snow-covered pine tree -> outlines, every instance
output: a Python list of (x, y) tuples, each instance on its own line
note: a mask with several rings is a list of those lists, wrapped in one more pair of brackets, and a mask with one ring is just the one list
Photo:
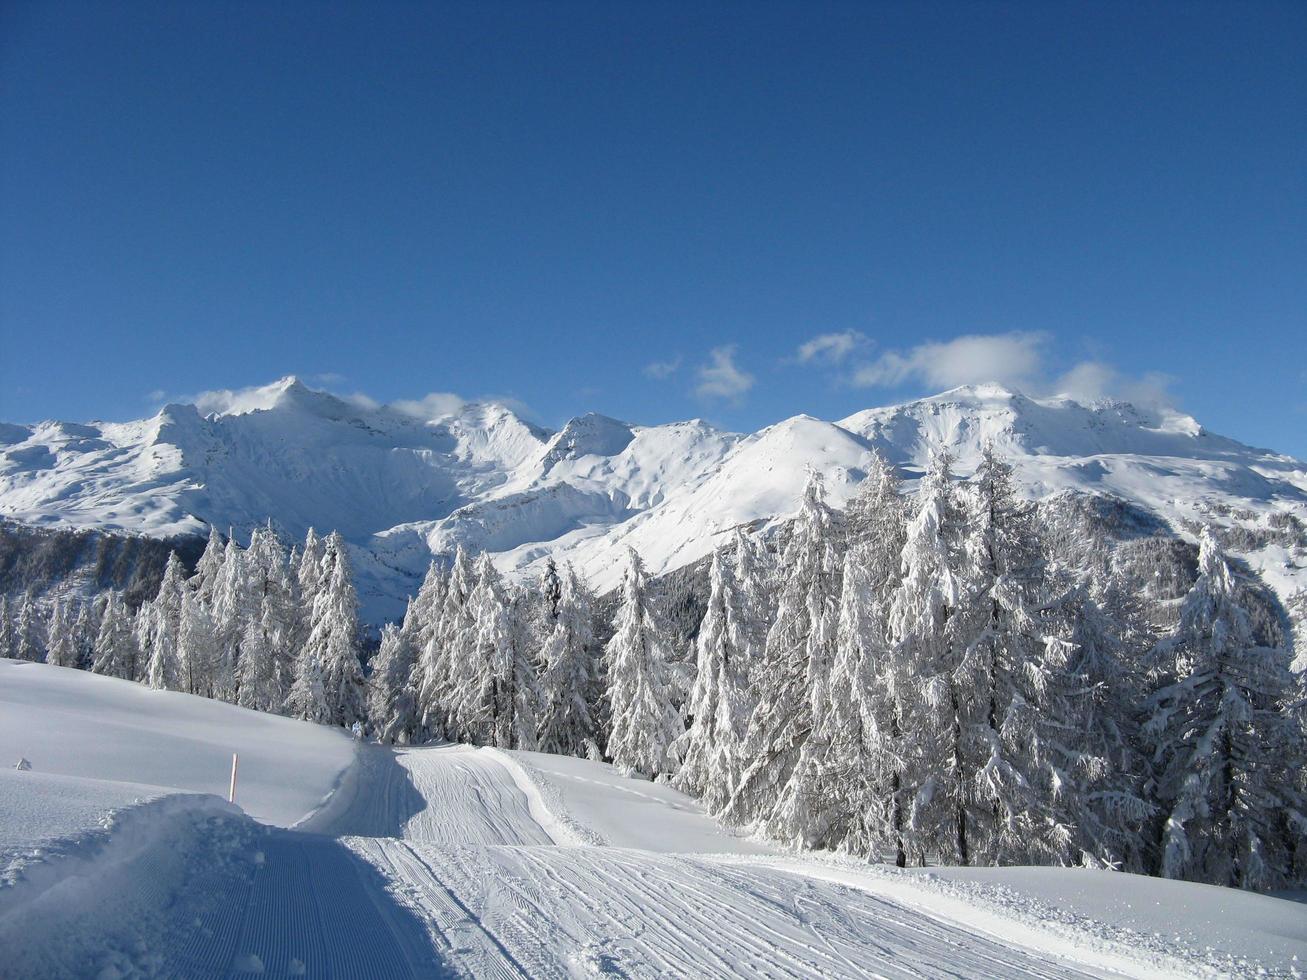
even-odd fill
[(911, 680), (896, 687), (903, 710), (898, 752), (902, 799), (910, 802), (901, 840), (905, 850), (922, 859), (933, 848), (955, 863), (967, 864), (972, 859), (967, 820), (969, 802), (962, 749), (961, 703), (952, 669), (960, 644), (953, 625), (962, 593), (959, 570), (962, 560), (964, 518), (952, 480), (950, 455), (942, 451), (935, 453), (920, 482), (905, 536), (900, 570), (901, 584), (894, 594), (889, 613), (890, 632), (894, 643), (893, 677)]
[[(678, 740), (677, 751), (683, 760), (674, 780), (678, 788), (701, 799), (710, 812), (718, 812), (729, 801), (741, 771), (740, 751), (749, 709), (746, 668), (755, 655), (753, 641), (758, 631), (746, 620), (746, 607), (735, 579), (736, 560), (724, 549), (717, 549), (712, 558), (708, 604), (696, 641), (696, 672), (688, 703), (691, 726)], [(737, 555), (750, 548), (742, 531), (737, 531), (734, 548)]]
[(296, 637), (293, 646), (297, 658), (311, 632), (315, 599), (322, 585), (323, 561), (325, 546), (322, 539), (311, 526), (306, 533), (305, 542), (297, 557), (292, 556), (292, 566), (298, 599)]
[(441, 602), (439, 615), (421, 649), (416, 674), (419, 727), (427, 737), (449, 737), (453, 736), (454, 720), (452, 716), (452, 684), (456, 667), (470, 658), (469, 650), (474, 638), (476, 625), (469, 606), (469, 600), (476, 583), (471, 561), (461, 544), (456, 550)]
[[(411, 705), (413, 716), (406, 724), (410, 741), (417, 739), (422, 728), (420, 704), (421, 693), (425, 685), (423, 653), (440, 627), (448, 584), (448, 577), (443, 568), (433, 560), (429, 564), (425, 575), (416, 595), (409, 602), (400, 628), (405, 642), (413, 651), (414, 660), (406, 682), (410, 690), (406, 698)], [(383, 719), (373, 718), (374, 725)]]
[(155, 598), (141, 607), (138, 617), (140, 643), (145, 657), (145, 682), (151, 687), (158, 689), (183, 690), (184, 679), (178, 653), (178, 642), (183, 596), (187, 594), (185, 570), (176, 552), (171, 552), (167, 561), (158, 592)]
[(816, 840), (826, 809), (820, 775), (821, 761), (815, 757), (816, 746), (805, 757), (804, 748), (813, 730), (814, 710), (824, 712), (827, 706), (829, 673), (834, 653), (834, 630), (839, 590), (836, 543), (839, 533), (837, 517), (826, 503), (822, 477), (810, 469), (798, 513), (782, 553), (776, 613), (766, 638), (763, 657), (752, 676), (757, 704), (748, 722), (744, 753), (750, 761), (723, 812), (727, 820), (743, 824), (763, 819), (769, 832), (785, 840)]
[(206, 678), (209, 696), (233, 702), (237, 701), (238, 687), (237, 675), (242, 654), (242, 645), (250, 625), (259, 618), (260, 598), (257, 591), (262, 578), (252, 564), (249, 553), (241, 550), (233, 538), (228, 541), (210, 591), (211, 601), (206, 604), (197, 592), (197, 598), (211, 613), (211, 622), (215, 649)]
[(104, 601), (102, 596), (97, 596), (93, 601), (80, 603), (73, 627), (74, 640), (76, 655), (76, 668), (89, 670), (94, 658), (94, 644), (103, 610)]
[(212, 607), (215, 591), (226, 554), (226, 549), (215, 525), (211, 525), (206, 546), (197, 563), (195, 571), (189, 582), (191, 588), (206, 606)]
[(45, 657), (45, 645), (43, 641), (40, 619), (35, 601), (30, 593), (24, 594), (18, 605), (14, 628), (14, 654), (16, 659), (40, 663)]
[(186, 588), (182, 594), (177, 633), (176, 652), (179, 674), (179, 690), (205, 697), (214, 697), (215, 666), (222, 656), (213, 621), (207, 610), (195, 594)]
[(64, 596), (55, 600), (47, 633), (47, 645), (46, 662), (51, 665), (70, 668), (78, 667), (78, 651), (74, 629), (74, 617), (69, 600)]
[(366, 704), (371, 733), (383, 744), (409, 744), (414, 738), (416, 727), (416, 706), (411, 678), (416, 660), (416, 649), (409, 632), (392, 624), (386, 624), (382, 631), (379, 649), (372, 661), (370, 674), (367, 681)]
[(904, 756), (903, 725), (916, 695), (916, 679), (902, 672), (890, 640), (888, 622), (905, 539), (905, 516), (899, 481), (885, 458), (875, 452), (866, 477), (845, 513), (849, 547), (846, 555), (836, 635), (836, 652), (831, 674), (832, 703), (820, 736), (829, 745), (835, 771), (836, 807), (832, 837), (842, 849), (869, 855), (892, 849), (899, 867), (906, 864), (907, 851), (904, 830), (910, 801), (904, 798), (904, 777), (910, 763)]
[(320, 723), (347, 727), (363, 717), (363, 678), (359, 655), (357, 612), (358, 600), (351, 578), (343, 538), (334, 530), (323, 542), (321, 565), (312, 612), (309, 637), (298, 657), (295, 680), (288, 699), (288, 706), (295, 717)]
[(16, 658), (16, 646), (13, 620), (7, 595), (0, 593), (0, 659), (7, 658), (11, 659)]
[(669, 642), (652, 606), (642, 561), (634, 549), (628, 549), (628, 564), (623, 579), (621, 604), (616, 617), (614, 635), (605, 647), (611, 725), (607, 750), (615, 765), (626, 772), (653, 778), (673, 772), (676, 764), (671, 747), (682, 731), (681, 721), (672, 703), (671, 681), (668, 668)]
[(109, 592), (95, 642), (92, 670), (96, 673), (131, 680), (136, 680), (141, 671), (140, 663), (141, 657), (132, 615), (119, 592)]
[(520, 644), (521, 632), (514, 618), (518, 608), (507, 593), (499, 573), (488, 555), (483, 553), (475, 567), (476, 583), (468, 602), (474, 624), (473, 642), (465, 648), (467, 656), (456, 663), (452, 678), (454, 685), (454, 714), (459, 738), (475, 743), (510, 748), (535, 748), (539, 693), (531, 659)]
[(953, 621), (965, 645), (951, 648), (951, 697), (956, 698), (960, 738), (957, 750), (961, 762), (955, 806), (965, 807), (971, 856), (986, 863), (1034, 863), (1067, 858), (1074, 828), (1058, 819), (1047, 792), (1052, 756), (1064, 743), (1044, 743), (1055, 719), (1067, 709), (1050, 707), (1049, 700), (1065, 667), (1065, 649), (1045, 642), (1044, 628), (1035, 620), (1046, 597), (1043, 552), (1034, 506), (1018, 496), (1012, 478), (1012, 468), (987, 444), (967, 489), (968, 506), (963, 585), (958, 612)]
[(540, 751), (583, 757), (598, 738), (597, 726), (591, 708), (595, 688), (593, 614), (590, 594), (569, 564), (559, 574), (559, 590), (552, 629), (545, 640), (539, 656), (543, 670), (541, 678), (541, 713), (539, 747)]
[(1076, 828), (1070, 862), (1140, 872), (1146, 868), (1148, 822), (1154, 808), (1141, 795), (1147, 767), (1139, 749), (1138, 707), (1143, 699), (1142, 678), (1124, 637), (1129, 633), (1121, 623), (1112, 620), (1092, 597), (1088, 587), (1080, 584), (1065, 591), (1048, 610), (1060, 635), (1049, 639), (1049, 659), (1058, 670), (1048, 691), (1049, 710), (1041, 723), (1042, 739), (1050, 765), (1046, 775), (1052, 782), (1043, 788), (1060, 824)]
[(1307, 834), (1307, 818), (1294, 781), (1304, 762), (1301, 734), (1283, 711), (1295, 693), (1285, 650), (1261, 645), (1253, 630), (1249, 589), (1230, 564), (1208, 528), (1201, 536), (1198, 579), (1184, 600), (1177, 630), (1159, 644), (1157, 656), (1169, 665), (1172, 680), (1148, 699), (1152, 714), (1144, 728), (1156, 747), (1154, 761), (1159, 772), (1157, 794), (1165, 816), (1160, 836), (1160, 875), (1254, 889), (1283, 887), (1290, 878), (1294, 850)]
[(298, 629), (298, 613), (295, 582), (290, 573), (283, 550), (271, 528), (254, 530), (249, 548), (242, 556), (252, 614), (244, 626), (236, 669), (237, 703), (245, 707), (272, 712), (282, 711), (294, 672), (294, 644)]

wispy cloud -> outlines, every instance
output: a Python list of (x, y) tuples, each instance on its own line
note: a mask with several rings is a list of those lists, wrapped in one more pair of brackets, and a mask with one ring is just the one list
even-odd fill
[(844, 331), (822, 334), (812, 337), (797, 348), (795, 359), (800, 364), (822, 363), (837, 364), (845, 360), (849, 355), (871, 343), (865, 335), (855, 330)]
[(946, 342), (927, 342), (905, 350), (887, 350), (873, 361), (860, 366), (853, 372), (852, 383), (866, 387), (891, 387), (914, 381), (939, 389), (986, 382), (994, 382), (1021, 387), (1037, 378), (1042, 370), (1043, 351), (1048, 341), (1047, 334), (1012, 332), (1003, 334), (962, 336)]
[(737, 345), (725, 345), (713, 349), (709, 352), (708, 361), (697, 369), (698, 383), (694, 391), (700, 398), (719, 398), (738, 403), (744, 394), (754, 386), (756, 379), (735, 363)]
[(461, 396), (448, 392), (431, 392), (417, 399), (405, 399), (392, 402), (389, 407), (405, 415), (424, 420), (430, 420), (456, 414), (468, 401)]
[(670, 360), (651, 362), (643, 367), (643, 372), (647, 377), (657, 380), (666, 380), (678, 371), (682, 363), (682, 359), (679, 355)]
[(1063, 394), (1083, 401), (1118, 399), (1153, 407), (1174, 403), (1169, 388), (1174, 379), (1157, 371), (1132, 376), (1101, 360), (1083, 360), (1060, 374), (1049, 369), (1046, 362), (1050, 336), (1042, 332), (1011, 332), (965, 335), (946, 341), (931, 341), (904, 349), (886, 351), (874, 360), (858, 365), (851, 374), (851, 384), (863, 387), (892, 387), (914, 383), (934, 391), (965, 385), (993, 382), (1035, 395)]

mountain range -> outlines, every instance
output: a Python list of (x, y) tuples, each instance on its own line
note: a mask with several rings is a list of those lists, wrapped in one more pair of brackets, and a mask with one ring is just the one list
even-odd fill
[(570, 561), (600, 591), (616, 585), (626, 545), (639, 551), (654, 574), (681, 568), (710, 553), (736, 525), (764, 526), (792, 515), (809, 466), (823, 473), (832, 503), (842, 504), (853, 491), (874, 448), (883, 452), (911, 484), (936, 449), (950, 450), (960, 475), (969, 473), (982, 446), (990, 442), (1013, 463), (1024, 491), (1037, 500), (1068, 492), (1116, 497), (1152, 513), (1180, 537), (1192, 537), (1202, 522), (1224, 528), (1227, 541), (1289, 608), (1301, 608), (1307, 585), (1307, 463), (1217, 435), (1178, 411), (1113, 401), (1085, 404), (1068, 397), (1035, 398), (995, 385), (968, 386), (898, 405), (864, 410), (834, 422), (798, 415), (750, 434), (723, 431), (700, 419), (645, 427), (592, 413), (572, 419), (555, 432), (535, 425), (504, 405), (478, 402), (432, 418), (334, 396), (289, 377), (254, 391), (226, 412), (203, 415), (194, 405), (168, 404), (151, 418), (130, 422), (0, 424), (0, 518), (35, 526), (108, 530), (168, 538), (206, 534), (210, 524), (243, 540), (254, 526), (270, 521), (283, 534), (298, 539), (310, 528), (339, 530), (351, 545), (366, 619), (396, 617), (433, 556), (448, 556), (456, 546), (492, 553), (503, 571), (528, 575), (549, 556)]

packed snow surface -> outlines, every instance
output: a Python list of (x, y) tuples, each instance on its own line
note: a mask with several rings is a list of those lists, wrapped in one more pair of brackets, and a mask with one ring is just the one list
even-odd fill
[(1212, 434), (1187, 415), (1115, 402), (1086, 405), (1068, 398), (1030, 398), (994, 385), (969, 386), (901, 405), (863, 411), (833, 423), (801, 415), (748, 435), (725, 432), (699, 420), (654, 426), (633, 425), (593, 414), (571, 420), (554, 434), (527, 422), (502, 405), (473, 405), (431, 419), (343, 400), (288, 378), (247, 395), (224, 414), (201, 415), (193, 405), (169, 405), (152, 419), (126, 423), (46, 423), (0, 429), (0, 515), (34, 524), (115, 529), (159, 535), (202, 532), (210, 524), (243, 536), (269, 518), (287, 534), (300, 538), (309, 527), (340, 530), (352, 545), (367, 619), (395, 618), (433, 555), (448, 555), (457, 545), (493, 553), (502, 570), (525, 575), (549, 555), (569, 560), (601, 591), (618, 583), (624, 545), (636, 547), (655, 576), (703, 557), (737, 524), (770, 521), (793, 513), (808, 465), (825, 473), (833, 502), (841, 504), (861, 476), (873, 447), (914, 477), (937, 448), (952, 451), (965, 475), (987, 441), (1013, 460), (1024, 490), (1036, 497), (1070, 489), (1111, 494), (1142, 505), (1182, 531), (1187, 520), (1237, 525), (1252, 533), (1248, 558), (1284, 600), (1307, 587), (1307, 547), (1300, 534), (1271, 522), (1290, 516), (1307, 522), (1307, 463)]
[[(239, 754), (238, 799), (244, 810), (256, 819), (285, 826), (303, 818), (322, 803), (353, 759), (354, 743), (344, 732), (174, 692), (156, 691), (133, 682), (45, 664), (0, 660), (0, 767), (11, 770), (22, 756), (31, 762), (32, 774), (65, 776), (100, 781), (95, 793), (145, 796), (169, 790), (227, 796), (233, 753)], [(122, 782), (137, 784), (130, 791), (117, 788)], [(0, 840), (8, 829), (0, 824)]]
[[(6, 746), (18, 729), (47, 752), (33, 757), (34, 770), (0, 772), (0, 848), (11, 871), (0, 879), (0, 975), (29, 977), (166, 975), (196, 977), (522, 977), (627, 976), (918, 977), (1247, 976), (1264, 971), (1291, 976), (1307, 954), (1307, 916), (1301, 903), (1218, 888), (1067, 869), (972, 869), (905, 872), (834, 856), (790, 854), (735, 836), (670, 787), (627, 778), (604, 763), (452, 745), (394, 750), (349, 742), (338, 732), (290, 721), (260, 730), (258, 715), (183, 695), (165, 697), (81, 672), (7, 662), (0, 664), (0, 720), (22, 713), (22, 722), (2, 732)], [(329, 800), (294, 828), (258, 823), (214, 795), (197, 794), (209, 777), (187, 771), (181, 727), (191, 732), (195, 759), (236, 738), (252, 756), (284, 743), (286, 761), (265, 760), (280, 781), (298, 786), (299, 804), (255, 791), (241, 802), (287, 815), (329, 784), (337, 787)], [(117, 781), (47, 770), (85, 746), (89, 765), (116, 773)], [(113, 734), (99, 745), (75, 719), (98, 711)]]

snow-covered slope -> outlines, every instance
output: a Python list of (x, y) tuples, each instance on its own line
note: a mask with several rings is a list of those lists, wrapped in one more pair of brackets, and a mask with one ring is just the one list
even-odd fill
[(866, 410), (834, 423), (799, 415), (750, 435), (723, 432), (700, 420), (644, 427), (592, 414), (571, 420), (554, 434), (529, 424), (501, 405), (468, 405), (454, 414), (424, 420), (388, 407), (365, 406), (314, 390), (290, 377), (255, 392), (226, 414), (201, 415), (193, 406), (169, 405), (152, 419), (122, 424), (53, 422), (0, 428), (0, 516), (34, 524), (124, 529), (158, 536), (232, 527), (240, 536), (266, 519), (296, 538), (311, 526), (339, 529), (353, 545), (367, 617), (394, 616), (431, 558), (459, 546), (493, 552), (504, 571), (526, 573), (548, 554), (574, 561), (601, 590), (616, 583), (624, 545), (636, 547), (655, 575), (695, 561), (738, 523), (768, 521), (791, 514), (808, 465), (825, 473), (833, 501), (842, 503), (858, 479), (874, 446), (913, 476), (939, 446), (951, 449), (964, 475), (987, 440), (1013, 459), (1022, 482), (1035, 497), (1069, 489), (1117, 495), (1147, 508), (1186, 535), (1202, 520), (1237, 529), (1230, 542), (1285, 600), (1307, 587), (1307, 463), (1211, 434), (1187, 415), (1117, 403), (1084, 405), (1067, 398), (1036, 399), (992, 385), (966, 387), (902, 405)]
[[(56, 795), (94, 807), (97, 800), (128, 801), (181, 792), (227, 795), (233, 753), (239, 753), (238, 803), (255, 818), (279, 825), (291, 825), (313, 811), (333, 789), (338, 778), (353, 760), (354, 743), (345, 732), (180, 693), (154, 690), (132, 682), (61, 667), (0, 659), (0, 770), (13, 770), (21, 757), (29, 761), (32, 770), (10, 776), (21, 781), (64, 780), (47, 794), (52, 800)], [(28, 826), (6, 807), (7, 796), (0, 790), (0, 852), (12, 836)], [(44, 829), (60, 823), (59, 808), (52, 805), (34, 816)]]
[[(1307, 952), (1307, 918), (1295, 902), (1227, 889), (1075, 869), (1025, 868), (904, 871), (832, 855), (787, 853), (719, 827), (695, 802), (668, 787), (624, 776), (606, 763), (454, 745), (401, 749), (352, 744), (339, 732), (62, 668), (0, 661), (0, 744), (32, 746), (33, 771), (0, 771), (0, 974), (7, 976), (340, 976), (363, 977), (529, 976), (1022, 977), (1292, 975)], [(327, 804), (294, 829), (259, 825), (214, 794), (210, 761), (230, 743), (264, 768), (265, 780), (237, 796), (246, 811), (282, 807), (281, 824), (330, 783), (338, 787)], [(103, 718), (101, 739), (87, 727)], [(286, 809), (285, 791), (303, 797)]]

